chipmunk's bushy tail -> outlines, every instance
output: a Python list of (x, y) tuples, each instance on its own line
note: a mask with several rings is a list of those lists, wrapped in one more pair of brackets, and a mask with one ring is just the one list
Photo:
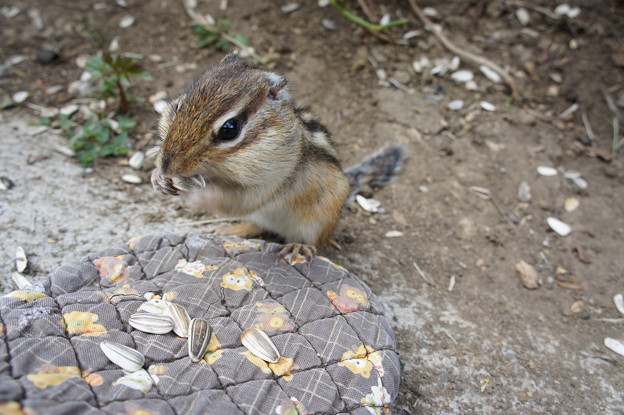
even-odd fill
[(391, 183), (396, 179), (397, 174), (400, 170), (407, 153), (402, 145), (395, 145), (394, 146), (386, 147), (366, 158), (359, 163), (345, 170), (345, 172), (350, 181), (351, 191), (347, 203), (351, 202), (364, 186), (368, 185), (372, 187), (382, 187)]

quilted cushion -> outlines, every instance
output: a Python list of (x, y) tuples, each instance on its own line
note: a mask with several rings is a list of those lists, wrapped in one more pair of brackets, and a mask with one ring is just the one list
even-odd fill
[[(316, 413), (385, 414), (398, 394), (400, 369), (394, 336), (376, 296), (358, 277), (320, 255), (308, 262), (299, 256), (291, 266), (277, 257), (281, 244), (194, 234), (168, 234), (134, 238), (124, 246), (112, 248), (59, 268), (45, 284), (11, 293), (0, 300), (0, 335), (0, 408), (28, 408), (38, 413), (71, 414), (129, 414), (141, 411), (163, 414), (299, 414)], [(129, 327), (128, 318), (139, 310), (156, 312), (169, 302), (181, 304), (192, 317), (207, 318), (213, 330), (207, 353), (199, 363), (192, 363), (187, 354), (187, 340), (170, 333), (162, 335), (147, 334)], [(147, 357), (143, 370), (127, 373), (108, 360), (98, 345), (105, 339), (137, 349)], [(240, 342), (242, 332), (254, 326), (263, 329), (277, 346), (282, 359), (271, 365), (252, 355)]]

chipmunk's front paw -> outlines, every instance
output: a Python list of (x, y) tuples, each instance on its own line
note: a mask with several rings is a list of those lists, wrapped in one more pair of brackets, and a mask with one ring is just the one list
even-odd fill
[(291, 265), (294, 265), (298, 263), (306, 262), (310, 263), (312, 259), (316, 254), (316, 249), (313, 245), (309, 245), (296, 243), (289, 243), (282, 248), (279, 253), (279, 259), (282, 260)]
[(155, 190), (157, 190), (166, 195), (179, 195), (179, 190), (174, 184), (173, 179), (162, 174), (160, 170), (158, 169), (153, 171), (151, 178), (151, 182)]

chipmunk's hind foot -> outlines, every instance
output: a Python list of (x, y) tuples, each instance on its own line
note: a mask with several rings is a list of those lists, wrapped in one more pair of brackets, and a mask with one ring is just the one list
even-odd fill
[(290, 265), (294, 265), (298, 263), (306, 262), (310, 263), (312, 259), (316, 254), (316, 249), (313, 245), (309, 245), (297, 243), (288, 243), (281, 249), (278, 256), (280, 260), (283, 260)]

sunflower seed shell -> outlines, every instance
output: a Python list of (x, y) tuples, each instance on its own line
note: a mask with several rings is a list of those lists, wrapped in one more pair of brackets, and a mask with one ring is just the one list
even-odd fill
[(207, 350), (210, 340), (212, 332), (210, 325), (206, 320), (200, 318), (196, 318), (191, 320), (189, 328), (188, 349), (188, 353), (191, 361), (198, 362), (202, 359)]
[(145, 313), (136, 313), (131, 316), (129, 320), (129, 324), (136, 329), (145, 332), (153, 334), (165, 334), (171, 331), (174, 327), (174, 323), (171, 317), (164, 315)]
[(257, 328), (253, 328), (245, 331), (241, 337), (242, 344), (256, 356), (270, 363), (276, 363), (280, 358), (278, 350), (272, 341), (265, 332)]
[(189, 328), (191, 320), (189, 315), (185, 308), (180, 305), (176, 304), (170, 304), (165, 310), (165, 315), (168, 315), (173, 320), (174, 324), (173, 329), (174, 333), (180, 337), (187, 338), (189, 334)]
[(136, 350), (118, 343), (109, 341), (102, 341), (100, 344), (101, 349), (108, 359), (123, 369), (130, 372), (135, 372), (139, 370), (143, 367), (145, 359), (142, 353)]

